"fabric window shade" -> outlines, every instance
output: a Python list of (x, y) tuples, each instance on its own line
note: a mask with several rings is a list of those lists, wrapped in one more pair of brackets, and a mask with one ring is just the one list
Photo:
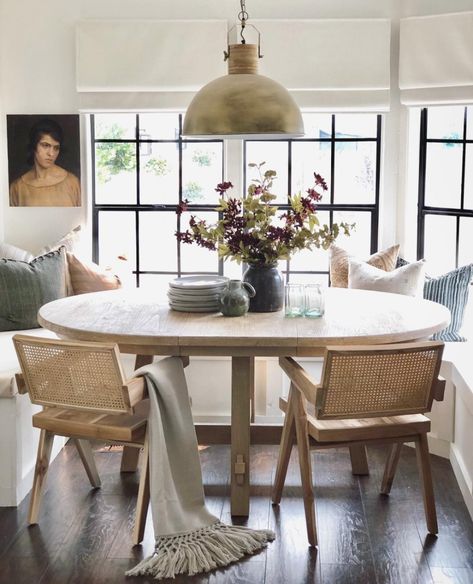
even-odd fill
[(418, 105), (466, 103), (473, 101), (473, 12), (458, 13), (400, 19), (400, 48), (399, 81), (401, 92), (401, 102), (407, 105)]
[(227, 41), (227, 20), (181, 20), (177, 21), (153, 20), (88, 20), (79, 22), (76, 31), (76, 82), (78, 92), (191, 92), (198, 91), (205, 83), (226, 73), (223, 54)]
[(314, 20), (258, 20), (252, 21), (261, 34), (261, 51), (264, 57), (260, 62), (260, 73), (279, 82), (289, 90), (301, 107), (332, 111), (348, 109), (355, 110), (388, 111), (390, 95), (390, 34), (391, 22), (387, 19), (318, 19)]

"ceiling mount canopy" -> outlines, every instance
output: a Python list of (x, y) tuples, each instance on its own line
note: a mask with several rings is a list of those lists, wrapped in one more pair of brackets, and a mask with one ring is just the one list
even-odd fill
[(188, 107), (184, 120), (183, 135), (198, 138), (218, 137), (227, 138), (267, 139), (299, 137), (304, 135), (303, 121), (299, 108), (287, 89), (273, 80), (258, 73), (258, 59), (262, 57), (260, 49), (260, 35), (258, 31), (258, 45), (246, 43), (244, 35), (248, 17), (244, 0), (240, 0), (241, 10), (239, 14), (241, 43), (227, 46), (224, 56), (228, 63), (228, 75), (216, 79), (205, 85), (195, 96)]

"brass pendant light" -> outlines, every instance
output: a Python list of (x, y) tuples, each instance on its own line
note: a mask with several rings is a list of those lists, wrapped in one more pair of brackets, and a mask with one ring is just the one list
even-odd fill
[(195, 138), (204, 138), (213, 137), (249, 139), (269, 139), (299, 137), (305, 135), (301, 113), (292, 96), (283, 86), (269, 78), (258, 74), (258, 59), (262, 58), (258, 31), (258, 45), (246, 44), (244, 33), (248, 16), (245, 5), (245, 0), (240, 0), (241, 10), (238, 16), (241, 28), (241, 44), (230, 45), (224, 54), (228, 64), (228, 75), (216, 79), (207, 84), (195, 95), (188, 108), (184, 120), (183, 135)]

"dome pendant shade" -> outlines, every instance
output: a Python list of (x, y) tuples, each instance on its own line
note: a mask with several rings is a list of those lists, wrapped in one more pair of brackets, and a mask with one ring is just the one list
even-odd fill
[(258, 56), (256, 45), (240, 44), (230, 46), (229, 55), (229, 74), (214, 80), (206, 85), (195, 95), (188, 108), (184, 120), (183, 135), (196, 138), (221, 137), (229, 138), (270, 139), (304, 136), (304, 128), (300, 110), (291, 95), (283, 86), (269, 78), (257, 73)]

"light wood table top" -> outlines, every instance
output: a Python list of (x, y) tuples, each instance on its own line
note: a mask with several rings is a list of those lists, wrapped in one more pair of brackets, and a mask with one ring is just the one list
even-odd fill
[(283, 311), (272, 313), (249, 313), (243, 317), (225, 317), (218, 313), (186, 313), (176, 312), (154, 301), (152, 292), (138, 289), (109, 291), (68, 297), (44, 305), (39, 312), (38, 323), (62, 336), (83, 340), (111, 341), (119, 344), (122, 351), (142, 354), (181, 355), (249, 355), (254, 356), (275, 355), (317, 355), (323, 347), (333, 344), (383, 344), (425, 338), (448, 325), (450, 317), (448, 309), (436, 303), (406, 296), (359, 290), (328, 288), (326, 295), (326, 311), (324, 317), (317, 319), (284, 317)]
[[(204, 444), (231, 440), (231, 515), (248, 515), (250, 490), (249, 475), (250, 453), (250, 435), (258, 434), (260, 442), (265, 443), (274, 439), (274, 427), (249, 426), (254, 413), (254, 366), (255, 356), (317, 356), (322, 354), (326, 346), (336, 344), (383, 344), (422, 339), (442, 329), (450, 322), (449, 310), (434, 302), (398, 295), (366, 291), (330, 288), (326, 295), (326, 313), (322, 319), (285, 318), (283, 311), (272, 313), (250, 313), (242, 317), (225, 317), (218, 313), (186, 313), (176, 312), (156, 302), (152, 292), (138, 289), (101, 292), (69, 297), (51, 302), (40, 309), (38, 319), (41, 325), (63, 337), (81, 340), (115, 342), (123, 352), (137, 354), (137, 366), (149, 363), (151, 355), (219, 355), (232, 357), (232, 390), (230, 435), (224, 433), (228, 428), (202, 425), (196, 429)], [(352, 472), (363, 473), (367, 471), (366, 455), (364, 449), (351, 447)], [(136, 465), (125, 449), (122, 470)]]

